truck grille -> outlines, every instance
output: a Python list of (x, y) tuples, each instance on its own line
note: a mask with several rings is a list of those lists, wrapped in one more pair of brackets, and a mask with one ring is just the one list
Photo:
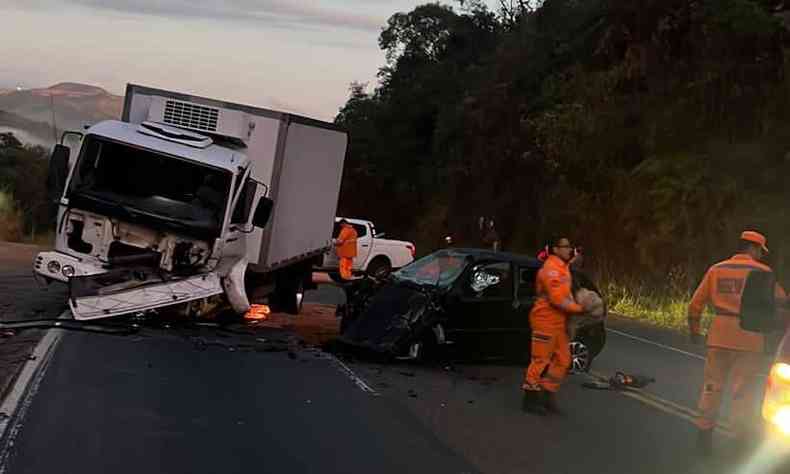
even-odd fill
[(165, 105), (164, 116), (164, 122), (176, 126), (205, 131), (216, 132), (219, 115), (219, 109), (173, 100), (167, 100)]

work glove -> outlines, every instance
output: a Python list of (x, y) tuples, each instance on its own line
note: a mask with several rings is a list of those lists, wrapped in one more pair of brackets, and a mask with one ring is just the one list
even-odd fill
[(701, 345), (703, 342), (703, 338), (701, 334), (695, 333), (690, 333), (689, 338), (692, 345)]

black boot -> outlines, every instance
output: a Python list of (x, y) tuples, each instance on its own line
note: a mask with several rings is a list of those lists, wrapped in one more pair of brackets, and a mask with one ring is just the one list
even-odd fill
[(544, 396), (544, 406), (547, 412), (552, 414), (559, 415), (563, 415), (564, 411), (560, 407), (558, 403), (556, 393), (547, 391), (543, 392)]
[(532, 390), (524, 390), (522, 405), (522, 410), (526, 412), (542, 416), (546, 415), (546, 410), (542, 398), (543, 392)]
[(699, 430), (697, 437), (697, 448), (700, 454), (706, 457), (712, 456), (713, 450), (713, 445), (712, 441), (713, 429), (708, 429), (706, 430)]

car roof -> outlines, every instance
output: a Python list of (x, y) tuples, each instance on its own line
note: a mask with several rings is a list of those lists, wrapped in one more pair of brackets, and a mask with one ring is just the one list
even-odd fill
[(465, 248), (450, 248), (434, 252), (437, 254), (444, 253), (454, 255), (468, 256), (476, 260), (486, 260), (505, 261), (519, 264), (521, 266), (539, 268), (544, 264), (540, 260), (525, 255), (505, 252), (497, 252), (485, 249)]

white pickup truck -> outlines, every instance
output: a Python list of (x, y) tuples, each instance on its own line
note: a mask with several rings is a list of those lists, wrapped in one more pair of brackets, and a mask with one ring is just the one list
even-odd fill
[[(349, 223), (354, 227), (358, 234), (357, 247), (357, 255), (353, 263), (353, 271), (383, 277), (389, 274), (393, 269), (397, 269), (407, 265), (413, 261), (416, 253), (416, 246), (410, 242), (384, 239), (384, 234), (377, 234), (372, 222), (365, 220), (346, 218)], [(320, 270), (329, 272), (334, 277), (339, 265), (337, 255), (333, 250), (325, 255), (323, 264)], [(335, 224), (334, 237), (339, 234), (339, 223), (342, 218), (338, 217)]]

